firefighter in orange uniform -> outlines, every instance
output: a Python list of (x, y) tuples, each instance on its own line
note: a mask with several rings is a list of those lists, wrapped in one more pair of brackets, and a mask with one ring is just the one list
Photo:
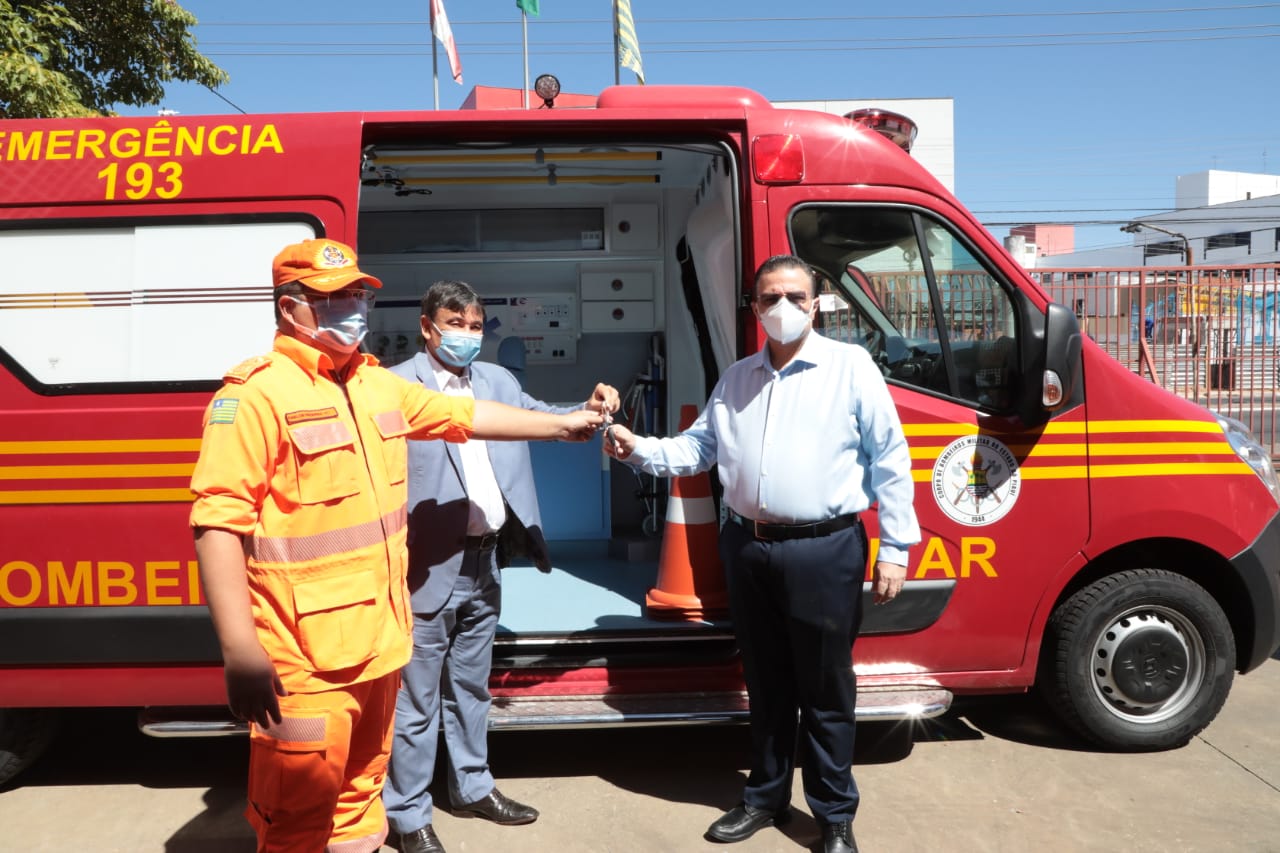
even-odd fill
[(400, 668), (410, 657), (412, 620), (406, 583), (406, 439), (586, 439), (600, 426), (601, 415), (587, 410), (555, 415), (439, 394), (395, 376), (358, 350), (377, 279), (360, 272), (352, 249), (334, 240), (316, 239), (285, 247), (272, 264), (277, 328), (273, 351), (233, 368), (206, 411), (202, 446), (191, 484), (195, 497), (191, 518), (204, 591), (222, 651), (229, 706), (235, 716), (251, 723), (247, 817), (258, 835), (258, 851), (376, 851), (388, 832), (379, 794), (388, 761)]

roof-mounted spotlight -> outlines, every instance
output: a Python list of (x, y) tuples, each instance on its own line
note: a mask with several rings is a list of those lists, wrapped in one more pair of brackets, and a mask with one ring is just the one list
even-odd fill
[(536, 78), (534, 85), (534, 91), (536, 95), (542, 99), (545, 107), (550, 108), (554, 108), (554, 100), (560, 93), (561, 89), (559, 80), (554, 75), (548, 74), (542, 74)]
[(909, 153), (917, 135), (917, 125), (909, 118), (900, 114), (878, 108), (863, 108), (848, 113), (845, 117), (884, 136)]

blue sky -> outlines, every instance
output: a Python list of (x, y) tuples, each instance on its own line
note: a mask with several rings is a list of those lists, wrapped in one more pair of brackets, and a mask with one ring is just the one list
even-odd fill
[[(954, 99), (956, 194), (999, 237), (1019, 221), (1077, 223), (1077, 249), (1130, 244), (1118, 226), (1135, 216), (1173, 208), (1176, 176), (1210, 169), (1280, 173), (1280, 109), (1276, 108), (1280, 41), (1280, 3), (1120, 0), (1026, 2), (930, 0), (899, 2), (828, 0), (782, 3), (759, 0), (631, 0), (648, 83), (742, 84), (773, 100), (946, 97)], [(199, 48), (231, 74), (222, 96), (188, 84), (170, 86), (163, 107), (187, 114), (256, 112), (368, 109), (431, 109), (433, 102), (428, 0), (371, 0), (362, 4), (324, 0), (180, 0), (201, 22), (195, 30)], [(541, 0), (542, 16), (529, 19), (529, 74), (554, 73), (568, 92), (595, 93), (614, 82), (610, 0)], [(523, 79), (520, 14), (513, 0), (444, 0), (462, 58), (465, 86), (454, 84), (440, 50), (440, 107), (456, 108), (474, 85), (519, 86)], [(620, 82), (635, 83), (634, 74), (623, 68)], [(126, 109), (123, 114), (154, 114), (155, 109)]]

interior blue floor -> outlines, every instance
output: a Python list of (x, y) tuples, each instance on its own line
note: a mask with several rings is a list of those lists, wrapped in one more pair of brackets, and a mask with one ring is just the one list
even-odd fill
[(705, 628), (707, 624), (725, 625), (729, 623), (650, 618), (645, 612), (645, 594), (657, 581), (657, 563), (653, 560), (630, 561), (610, 556), (609, 542), (605, 540), (562, 540), (548, 543), (554, 570), (549, 574), (541, 573), (531, 564), (512, 565), (502, 571), (502, 613), (498, 633), (526, 633), (557, 634), (590, 631), (619, 631), (661, 628), (669, 630)]

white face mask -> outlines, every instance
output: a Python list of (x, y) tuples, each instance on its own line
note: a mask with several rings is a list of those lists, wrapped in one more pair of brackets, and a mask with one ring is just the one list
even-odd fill
[[(367, 318), (369, 307), (368, 301), (361, 299), (334, 299), (309, 301), (317, 326), (314, 330), (294, 323), (296, 329), (303, 335), (337, 352), (348, 353), (355, 350), (368, 332)], [(301, 303), (300, 299), (294, 298), (295, 303)]]
[(810, 323), (810, 314), (787, 299), (783, 298), (768, 309), (759, 313), (759, 319), (769, 338), (782, 345), (790, 344), (804, 335)]

